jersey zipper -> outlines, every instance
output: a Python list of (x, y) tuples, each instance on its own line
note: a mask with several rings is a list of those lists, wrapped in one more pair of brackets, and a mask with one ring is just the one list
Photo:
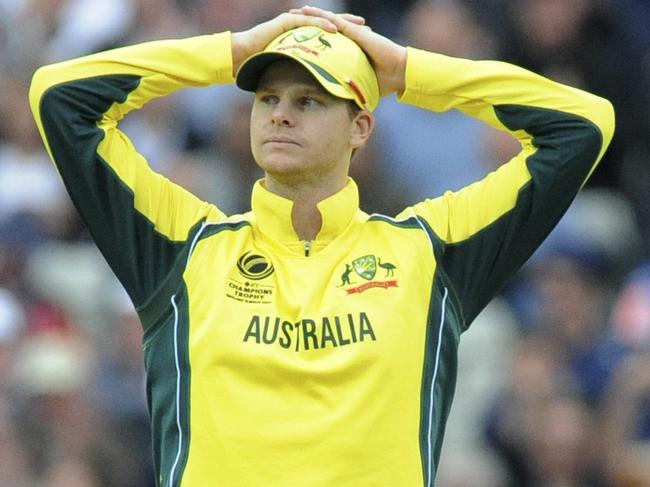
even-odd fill
[(310, 252), (311, 248), (311, 241), (307, 240), (305, 240), (305, 247), (304, 245), (305, 251), (305, 257), (309, 257)]

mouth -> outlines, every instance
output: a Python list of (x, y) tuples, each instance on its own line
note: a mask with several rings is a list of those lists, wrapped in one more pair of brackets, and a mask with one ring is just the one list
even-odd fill
[(294, 140), (289, 138), (276, 136), (274, 137), (270, 137), (264, 140), (263, 144), (265, 145), (268, 144), (284, 146), (300, 146), (300, 144)]

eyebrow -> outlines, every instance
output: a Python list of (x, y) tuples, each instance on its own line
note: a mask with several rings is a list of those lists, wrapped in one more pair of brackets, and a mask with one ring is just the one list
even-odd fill
[[(333, 96), (323, 88), (319, 86), (314, 85), (310, 83), (303, 83), (298, 81), (293, 83), (292, 86), (307, 94), (310, 94), (324, 96)], [(273, 87), (273, 83), (267, 83), (260, 83), (257, 87), (256, 91), (271, 92), (275, 92), (276, 88)]]

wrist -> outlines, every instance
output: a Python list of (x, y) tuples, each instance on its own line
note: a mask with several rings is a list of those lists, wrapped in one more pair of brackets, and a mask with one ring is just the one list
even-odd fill
[(406, 47), (398, 46), (391, 58), (392, 62), (386, 66), (389, 68), (382, 73), (384, 73), (383, 80), (380, 78), (381, 96), (386, 96), (396, 92), (399, 98), (406, 88), (406, 75), (407, 51)]
[(395, 91), (399, 97), (402, 95), (406, 88), (406, 69), (408, 54), (407, 48), (400, 46), (399, 48), (398, 61), (395, 70), (396, 75), (394, 85)]
[(235, 32), (231, 34), (231, 48), (232, 58), (233, 76), (235, 75), (239, 67), (249, 55), (248, 53), (249, 51), (246, 41), (246, 34), (243, 32)]

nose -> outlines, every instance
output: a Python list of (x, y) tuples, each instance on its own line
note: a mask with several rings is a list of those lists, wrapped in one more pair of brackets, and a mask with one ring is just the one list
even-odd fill
[(271, 121), (273, 125), (290, 127), (294, 125), (294, 121), (291, 113), (291, 109), (286, 102), (280, 101), (274, 107), (271, 114)]

